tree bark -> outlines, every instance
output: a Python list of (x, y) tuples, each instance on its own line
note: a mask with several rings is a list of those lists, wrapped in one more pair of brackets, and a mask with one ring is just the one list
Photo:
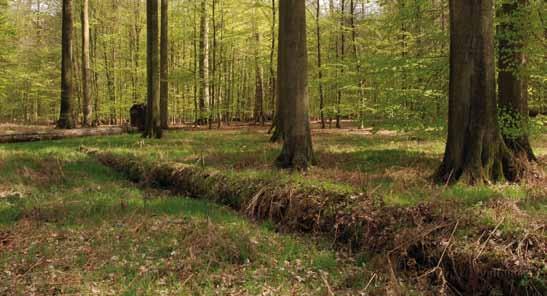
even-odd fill
[(321, 43), (320, 24), (321, 0), (317, 0), (316, 5), (316, 27), (317, 49), (317, 60), (318, 72), (320, 103), (320, 114), (321, 128), (325, 130), (324, 104), (324, 96), (322, 80), (323, 78), (322, 66)]
[(145, 129), (143, 137), (152, 138), (162, 138), (162, 132), (159, 114), (159, 98), (160, 94), (159, 83), (159, 36), (158, 32), (159, 26), (158, 21), (159, 17), (158, 10), (158, 0), (147, 0), (147, 109)]
[(443, 162), (436, 174), (437, 181), (451, 183), (461, 179), (470, 184), (481, 183), (500, 180), (504, 177), (510, 180), (515, 179), (512, 155), (503, 142), (497, 120), (496, 91), (494, 55), (493, 20), (493, 0), (450, 0), (450, 19), (451, 23), (450, 52), (449, 120), (447, 145)]
[(498, 28), (499, 39), (498, 62), (499, 71), (498, 80), (498, 98), (501, 109), (503, 127), (502, 132), (504, 140), (508, 148), (512, 150), (518, 159), (525, 159), (529, 161), (537, 161), (532, 149), (529, 139), (528, 80), (526, 71), (527, 63), (526, 46), (528, 42), (527, 29), (529, 15), (526, 12), (528, 4), (528, 0), (507, 0), (502, 5), (499, 11), (501, 18), (501, 22)]
[[(345, 0), (341, 0), (340, 5), (341, 12), (340, 23), (340, 59), (339, 63), (344, 64), (345, 60), (345, 38), (346, 16), (345, 7), (346, 5)], [(338, 84), (337, 100), (336, 107), (337, 108), (336, 113), (336, 128), (341, 129), (341, 105), (343, 94), (342, 90), (339, 85), (339, 81)], [(344, 66), (339, 70), (343, 80), (344, 72)]]
[(278, 96), (280, 104), (278, 112), (282, 123), (283, 133), (285, 137), (281, 154), (277, 159), (278, 166), (285, 168), (293, 168), (299, 170), (306, 170), (314, 161), (308, 113), (309, 103), (307, 88), (308, 84), (307, 77), (307, 68), (308, 64), (306, 30), (306, 17), (305, 0), (287, 0), (280, 3), (278, 70), (279, 92)]
[(169, 43), (168, 34), (168, 0), (161, 0), (161, 24), (160, 57), (160, 116), (161, 128), (167, 129), (169, 124), (169, 115), (168, 111), (169, 95), (168, 69), (169, 65), (168, 56), (168, 49)]
[[(264, 112), (264, 108), (263, 104), (264, 100), (264, 90), (263, 75), (263, 71), (260, 60), (260, 34), (258, 31), (258, 24), (255, 20), (253, 31), (254, 38), (255, 44), (254, 44), (255, 74), (255, 91), (254, 118), (255, 124), (259, 124), (264, 125), (265, 123)], [(255, 13), (255, 19), (257, 16), (255, 11)]]
[(276, 109), (275, 111), (276, 97), (276, 81), (274, 65), (274, 59), (276, 40), (276, 4), (275, 0), (271, 0), (272, 8), (271, 6), (272, 17), (271, 36), (270, 59), (270, 98), (270, 102), (272, 122), (273, 127), (273, 120), (275, 117)]
[(200, 77), (199, 98), (199, 110), (198, 123), (199, 125), (204, 124), (208, 121), (209, 106), (210, 102), (209, 85), (209, 56), (208, 33), (207, 1), (208, 0), (201, 0), (200, 30), (199, 53), (199, 73)]
[(87, 128), (90, 124), (90, 119), (92, 114), (92, 110), (90, 94), (90, 54), (89, 56), (90, 49), (89, 45), (90, 41), (89, 20), (89, 0), (83, 0), (82, 3), (81, 21), (82, 23), (82, 77), (83, 99), (83, 126)]
[(72, 0), (63, 0), (62, 13), (62, 51), (61, 84), (61, 97), (60, 116), (57, 125), (58, 128), (65, 129), (70, 129), (75, 128), (75, 122), (73, 114), (73, 88), (72, 65), (72, 39), (73, 29), (72, 6)]

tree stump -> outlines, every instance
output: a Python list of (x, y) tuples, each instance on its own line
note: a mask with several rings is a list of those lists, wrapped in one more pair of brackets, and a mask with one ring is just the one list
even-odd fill
[(130, 119), (131, 127), (136, 127), (139, 131), (143, 132), (145, 128), (146, 118), (146, 110), (147, 108), (145, 104), (136, 104), (131, 107), (130, 112)]

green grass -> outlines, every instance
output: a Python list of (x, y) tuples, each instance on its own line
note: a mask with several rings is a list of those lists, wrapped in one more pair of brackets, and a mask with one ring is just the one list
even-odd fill
[[(503, 216), (507, 222), (500, 229), (506, 231), (515, 231), (534, 221), (543, 221), (547, 215), (545, 191), (541, 184), (443, 187), (431, 184), (428, 178), (439, 164), (444, 148), (443, 139), (433, 134), (370, 135), (325, 133), (320, 132), (313, 138), (319, 164), (304, 175), (277, 170), (272, 165), (280, 146), (268, 142), (268, 136), (255, 130), (247, 131), (170, 131), (163, 140), (143, 140), (137, 135), (73, 139), (58, 141), (0, 145), (0, 196), (0, 245), (0, 294), (46, 294), (157, 295), (161, 293), (187, 295), (226, 295), (239, 293), (250, 295), (326, 295), (327, 283), (339, 294), (357, 294), (376, 270), (369, 262), (367, 253), (351, 259), (336, 253), (330, 248), (332, 242), (302, 235), (278, 234), (270, 223), (255, 224), (226, 208), (197, 200), (173, 196), (161, 191), (141, 188), (79, 151), (82, 146), (107, 150), (122, 155), (135, 155), (146, 161), (175, 161), (211, 167), (234, 176), (255, 176), (263, 179), (292, 181), (344, 192), (359, 190), (383, 200), (389, 205), (406, 207), (428, 200), (449, 200), (477, 215), (488, 225), (496, 225)], [(545, 136), (535, 140), (539, 157), (545, 157)], [(497, 201), (515, 205), (527, 215), (516, 215), (512, 208), (499, 208)], [(384, 292), (381, 279), (371, 285)]]
[[(140, 140), (135, 136), (123, 136), (106, 139), (93, 138), (0, 146), (0, 192), (14, 192), (0, 201), (0, 266), (3, 271), (0, 275), (0, 293), (28, 294), (32, 293), (43, 294), (157, 295), (162, 293), (185, 295), (194, 294), (209, 295), (242, 293), (249, 295), (258, 295), (269, 291), (277, 295), (314, 295), (326, 293), (325, 279), (335, 289), (357, 294), (357, 288), (342, 286), (345, 276), (357, 270), (369, 277), (371, 273), (346, 260), (339, 259), (327, 244), (316, 238), (278, 234), (268, 224), (260, 225), (254, 224), (230, 210), (206, 202), (168, 195), (160, 191), (139, 188), (119, 175), (78, 151), (79, 145), (94, 146), (131, 154), (133, 142)], [(181, 155), (173, 149), (172, 157)], [(234, 142), (226, 147), (237, 146)], [(151, 159), (159, 156), (152, 154)]]

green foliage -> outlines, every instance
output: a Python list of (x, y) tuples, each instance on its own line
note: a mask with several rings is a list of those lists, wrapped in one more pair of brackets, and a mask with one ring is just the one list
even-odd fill
[[(323, 89), (324, 102), (323, 111), (328, 121), (340, 116), (344, 120), (354, 120), (369, 126), (383, 125), (398, 130), (424, 130), (430, 128), (441, 129), (446, 125), (448, 83), (449, 27), (448, 1), (401, 0), (397, 1), (356, 1), (353, 17), (347, 0), (343, 16), (339, 1), (323, 2), (319, 16), (315, 15), (315, 2), (308, 2), (308, 38), (310, 115), (317, 119), (320, 113), (319, 84)], [(272, 38), (277, 46), (277, 19), (272, 20), (271, 1), (216, 0), (215, 5), (209, 0), (210, 90), (216, 101), (211, 100), (210, 116), (244, 120), (252, 117), (255, 103), (256, 66), (262, 69), (266, 113), (273, 112), (272, 83), (275, 79), (277, 47), (272, 49)], [(8, 5), (8, 1), (2, 0), (0, 4), (0, 87), (0, 121), (51, 122), (57, 118), (59, 99), (59, 59), (60, 6), (56, 0), (43, 0), (41, 8), (23, 5)], [(92, 74), (91, 89), (96, 119), (111, 122), (127, 120), (130, 105), (145, 101), (146, 85), (145, 0), (91, 1), (91, 60)], [(170, 4), (170, 101), (169, 110), (174, 120), (187, 122), (195, 120), (200, 81), (198, 71), (200, 10), (195, 1), (172, 0)], [(542, 13), (545, 4), (539, 0), (531, 0), (528, 6), (509, 15), (498, 13), (495, 25), (512, 24), (513, 30), (498, 31), (496, 40), (513, 42), (524, 36), (528, 40), (524, 50), (528, 57), (527, 66), (513, 71), (529, 77), (529, 98), (531, 107), (545, 110), (545, 66)], [(81, 51), (80, 6), (77, 0), (74, 6), (75, 36), (74, 40), (76, 112), (81, 113), (81, 75), (79, 57)], [(322, 79), (318, 80), (316, 21), (318, 16), (319, 22), (322, 63)], [(496, 1), (497, 9), (515, 0)], [(261, 37), (258, 47), (254, 39), (254, 30)], [(512, 52), (502, 52), (500, 56), (507, 58)]]
[(527, 119), (528, 115), (526, 114), (524, 115), (509, 108), (499, 107), (498, 110), (498, 118), (500, 129), (503, 135), (507, 138), (516, 139), (529, 134), (529, 128)]

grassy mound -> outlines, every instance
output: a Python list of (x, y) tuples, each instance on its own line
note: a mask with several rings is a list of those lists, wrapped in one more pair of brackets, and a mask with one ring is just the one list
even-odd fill
[(464, 208), (450, 202), (428, 202), (409, 207), (388, 206), (382, 201), (356, 191), (340, 190), (282, 180), (264, 180), (258, 177), (223, 173), (219, 170), (172, 162), (150, 162), (128, 155), (122, 156), (105, 152), (92, 152), (100, 162), (125, 174), (133, 181), (164, 188), (196, 198), (205, 199), (229, 206), (255, 219), (268, 219), (277, 225), (278, 230), (319, 233), (333, 240), (336, 245), (353, 251), (379, 255), (389, 261), (388, 270), (404, 271), (419, 283), (436, 286), (438, 292), (449, 291), (462, 293), (485, 294), (495, 291), (508, 295), (523, 294), (541, 295), (546, 293), (545, 279), (547, 274), (544, 259), (547, 241), (544, 235), (544, 224), (525, 233), (500, 232), (500, 223), (494, 227), (483, 223), (472, 209)]

